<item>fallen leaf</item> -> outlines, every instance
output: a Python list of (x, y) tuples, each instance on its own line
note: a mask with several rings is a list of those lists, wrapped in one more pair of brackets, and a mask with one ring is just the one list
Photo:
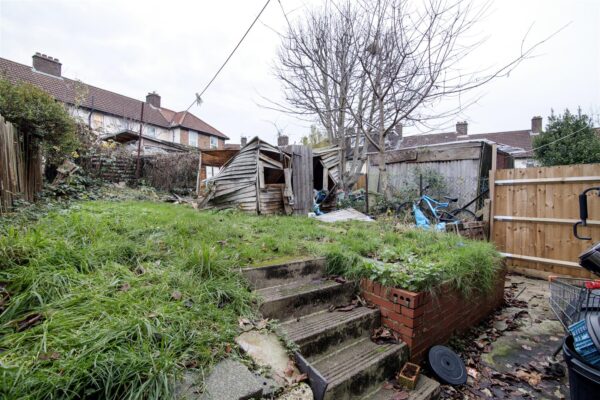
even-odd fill
[(284, 371), (285, 376), (288, 377), (292, 377), (295, 371), (295, 365), (293, 361), (291, 360), (289, 360), (286, 368)]
[(183, 303), (184, 306), (188, 308), (192, 308), (194, 304), (193, 300), (191, 299), (186, 299)]
[(125, 292), (129, 291), (129, 290), (131, 287), (129, 283), (127, 282), (123, 284), (119, 289), (120, 291)]
[(487, 388), (483, 389), (480, 391), (485, 394), (487, 397), (492, 398), (493, 396), (492, 392)]
[(135, 270), (134, 272), (138, 275), (141, 275), (145, 273), (146, 272), (143, 266), (138, 266)]
[(180, 291), (176, 290), (172, 292), (171, 297), (174, 300), (180, 300), (182, 297), (182, 295)]
[(383, 389), (388, 390), (392, 390), (394, 389), (394, 385), (391, 382), (387, 381), (383, 384)]
[(250, 320), (246, 318), (240, 318), (238, 322), (239, 323), (239, 327), (245, 332), (249, 331), (255, 328), (254, 327), (254, 326)]
[(405, 391), (402, 391), (395, 393), (391, 398), (390, 400), (405, 400), (409, 398), (409, 393)]
[(298, 383), (303, 382), (308, 380), (308, 375), (305, 373), (301, 373), (303, 374), (296, 375), (293, 379), (293, 383)]
[(467, 374), (473, 378), (473, 379), (477, 380), (479, 375), (478, 371), (474, 368), (467, 367)]
[(522, 345), (521, 347), (525, 350), (530, 351), (533, 349), (529, 346), (527, 345)]
[(269, 320), (267, 319), (262, 319), (260, 320), (254, 324), (256, 328), (256, 329), (261, 330), (267, 327)]
[(230, 344), (228, 343), (225, 348), (225, 353), (229, 354), (231, 352), (232, 348)]

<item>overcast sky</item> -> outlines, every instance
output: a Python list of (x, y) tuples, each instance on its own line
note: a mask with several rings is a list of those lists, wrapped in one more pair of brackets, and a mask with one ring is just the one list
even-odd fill
[[(162, 106), (176, 110), (185, 110), (216, 71), (264, 4), (265, 0), (176, 1), (0, 0), (0, 57), (30, 65), (32, 54), (38, 51), (60, 59), (64, 76), (75, 79), (138, 99), (144, 99), (147, 92), (155, 90), (162, 96)], [(495, 0), (488, 17), (479, 26), (477, 33), (490, 39), (471, 57), (474, 68), (484, 65), (499, 65), (518, 55), (523, 36), (533, 23), (527, 42), (534, 43), (569, 23), (568, 27), (537, 51), (537, 57), (526, 61), (508, 77), (492, 82), (480, 92), (482, 99), (460, 116), (469, 122), (469, 134), (529, 128), (531, 116), (542, 115), (545, 123), (551, 108), (558, 110), (580, 106), (588, 113), (600, 114), (600, 0)], [(239, 142), (240, 135), (258, 136), (273, 142), (276, 136), (275, 123), (296, 141), (308, 132), (310, 123), (261, 107), (266, 103), (262, 98), (281, 100), (281, 86), (271, 73), (279, 40), (278, 32), (284, 32), (286, 24), (279, 1), (273, 0), (238, 51), (203, 97), (204, 103), (191, 111), (229, 136), (232, 142)], [(290, 19), (301, 18), (305, 9), (319, 2), (308, 0), (280, 0)], [(453, 121), (443, 128), (454, 130)]]

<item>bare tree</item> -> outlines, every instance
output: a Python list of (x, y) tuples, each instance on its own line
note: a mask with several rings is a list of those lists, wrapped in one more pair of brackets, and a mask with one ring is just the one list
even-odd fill
[[(348, 190), (355, 182), (364, 161), (369, 144), (379, 152), (380, 185), (385, 196), (390, 195), (384, 155), (386, 148), (386, 138), (401, 124), (405, 126), (426, 124), (430, 121), (455, 115), (469, 105), (464, 103), (448, 109), (441, 109), (441, 100), (471, 91), (500, 76), (505, 76), (547, 39), (526, 48), (522, 45), (519, 54), (502, 66), (474, 71), (464, 71), (460, 61), (484, 42), (470, 39), (473, 29), (488, 9), (489, 3), (485, 2), (475, 6), (468, 0), (425, 0), (421, 3), (398, 0), (361, 0), (357, 3), (345, 3), (341, 7), (330, 1), (323, 9), (309, 12), (303, 20), (290, 28), (280, 49), (277, 75), (284, 85), (289, 111), (299, 114), (316, 116), (324, 127), (330, 140), (341, 144), (343, 159), (351, 158), (350, 169), (343, 168), (343, 187)], [(355, 138), (350, 155), (345, 154), (349, 135)]]
[(315, 117), (324, 129), (329, 143), (340, 145), (342, 160), (350, 159), (350, 167), (347, 171), (346, 162), (341, 164), (341, 186), (346, 189), (354, 185), (366, 157), (366, 148), (360, 147), (360, 140), (354, 140), (352, 153), (347, 155), (347, 146), (351, 136), (356, 137), (355, 121), (348, 109), (355, 109), (354, 114), (361, 113), (360, 108), (365, 106), (366, 84), (364, 78), (361, 85), (361, 67), (358, 58), (354, 25), (359, 17), (357, 9), (346, 3), (340, 8), (328, 3), (324, 8), (307, 12), (302, 23), (290, 27), (288, 32), (283, 38), (278, 57), (276, 75), (283, 83), (285, 90), (285, 98), (289, 106), (283, 107), (285, 111), (306, 116)]

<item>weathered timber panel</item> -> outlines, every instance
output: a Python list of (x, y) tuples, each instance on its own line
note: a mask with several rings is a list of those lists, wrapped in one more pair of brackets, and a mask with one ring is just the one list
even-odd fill
[[(573, 225), (579, 218), (578, 195), (587, 188), (600, 185), (600, 163), (583, 165), (561, 166), (553, 167), (497, 170), (494, 176), (494, 197), (492, 205), (493, 225), (492, 238), (501, 252), (506, 253), (508, 265), (516, 270), (538, 276), (552, 274), (579, 277), (591, 277), (590, 273), (577, 265), (579, 254), (600, 239), (600, 200), (596, 195), (588, 197), (589, 227), (580, 229), (583, 234), (592, 237), (593, 241), (580, 241), (573, 236)], [(558, 182), (566, 178), (567, 181)]]

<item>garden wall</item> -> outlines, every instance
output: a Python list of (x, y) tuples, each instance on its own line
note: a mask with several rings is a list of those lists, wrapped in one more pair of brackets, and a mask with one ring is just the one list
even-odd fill
[(502, 270), (499, 274), (491, 291), (487, 294), (479, 293), (473, 293), (467, 298), (448, 284), (444, 284), (433, 294), (426, 292), (415, 293), (401, 289), (387, 287), (367, 279), (361, 281), (362, 294), (367, 301), (378, 306), (381, 312), (381, 319), (384, 326), (396, 332), (399, 336), (410, 348), (411, 362), (421, 362), (424, 358), (427, 351), (431, 346), (446, 343), (454, 334), (464, 332), (481, 321), (494, 310), (502, 305), (504, 297), (504, 284), (506, 271)]

